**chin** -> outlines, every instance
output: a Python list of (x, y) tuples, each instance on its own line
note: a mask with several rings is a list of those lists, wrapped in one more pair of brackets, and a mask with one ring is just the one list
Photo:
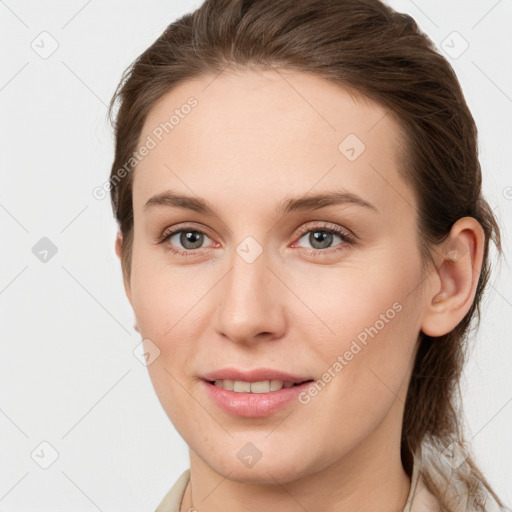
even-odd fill
[(267, 458), (265, 461), (263, 456), (251, 466), (246, 465), (237, 458), (226, 460), (205, 461), (215, 472), (232, 481), (245, 484), (270, 484), (274, 485), (276, 481), (282, 484), (294, 481), (307, 475), (313, 470), (308, 466), (304, 466), (304, 458), (301, 466), (294, 453), (294, 459), (281, 460)]

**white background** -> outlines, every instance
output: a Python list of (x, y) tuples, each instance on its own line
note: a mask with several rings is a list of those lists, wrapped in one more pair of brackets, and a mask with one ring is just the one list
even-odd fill
[[(107, 181), (113, 156), (113, 135), (106, 118), (106, 107), (125, 68), (177, 17), (199, 6), (200, 1), (113, 1), (85, 0), (36, 2), (0, 0), (0, 110), (1, 179), (0, 194), (1, 257), (0, 272), (0, 323), (2, 331), (0, 366), (0, 511), (152, 511), (188, 464), (188, 451), (158, 402), (145, 368), (132, 353), (141, 340), (133, 329), (133, 314), (124, 295), (119, 264), (114, 252), (115, 225), (108, 198), (95, 200), (91, 190)], [(508, 0), (457, 1), (395, 0), (390, 5), (412, 15), (438, 46), (449, 44), (453, 55), (449, 58), (459, 78), (479, 128), (485, 192), (503, 227), (505, 253), (509, 253), (512, 210), (511, 146), (512, 84), (510, 53), (512, 46), (512, 2)], [(495, 271), (483, 309), (483, 319), (463, 381), (466, 417), (475, 458), (507, 505), (512, 504), (512, 378), (510, 370), (512, 347), (508, 326), (512, 313), (512, 291), (509, 265), (504, 261), (499, 273)], [(42, 237), (48, 237), (59, 251), (43, 264), (31, 250)], [(52, 38), (59, 44), (54, 54), (43, 60), (31, 46), (49, 47)], [(50, 462), (52, 450), (41, 442), (48, 442), (59, 456), (47, 470), (36, 463)], [(470, 47), (455, 59), (465, 41)]]

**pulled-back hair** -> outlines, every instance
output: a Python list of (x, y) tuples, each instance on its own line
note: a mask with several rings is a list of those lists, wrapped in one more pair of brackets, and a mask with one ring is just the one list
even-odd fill
[(116, 139), (114, 160), (111, 171), (111, 200), (123, 239), (122, 266), (125, 279), (129, 279), (133, 238), (132, 186), (135, 164), (119, 179), (119, 170), (128, 163), (137, 147), (145, 119), (157, 101), (179, 84), (190, 79), (219, 75), (228, 67), (237, 70), (278, 68), (310, 73), (374, 100), (399, 121), (404, 138), (402, 175), (413, 190), (417, 200), (421, 255), (425, 264), (432, 263), (432, 247), (446, 239), (454, 222), (465, 216), (475, 217), (485, 232), (484, 258), (473, 304), (461, 322), (450, 333), (434, 339), (422, 333), (405, 404), (401, 438), (401, 458), (404, 469), (411, 477), (414, 460), (421, 453), (421, 476), (444, 510), (485, 510), (490, 497), (502, 508), (506, 509), (470, 456), (454, 469), (445, 462), (443, 452), (456, 446), (467, 446), (460, 420), (462, 404), (459, 382), (468, 351), (468, 336), (474, 319), (480, 321), (480, 303), (489, 278), (489, 243), (491, 239), (501, 253), (500, 231), (492, 211), (482, 195), (482, 180), (477, 148), (477, 130), (452, 67), (410, 16), (395, 11), (377, 0), (206, 0), (201, 7), (171, 23), (152, 45), (137, 58), (125, 72), (110, 103), (109, 113), (111, 120), (116, 102), (120, 105), (113, 121)]

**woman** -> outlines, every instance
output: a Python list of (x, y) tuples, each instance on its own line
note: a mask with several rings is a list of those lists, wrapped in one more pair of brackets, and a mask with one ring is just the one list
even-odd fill
[(149, 373), (162, 406), (189, 447), (190, 465), (160, 503), (157, 512), (255, 510), (453, 511), (506, 509), (473, 461), (459, 421), (460, 399), (457, 393), (468, 329), (476, 315), (490, 272), (488, 257), (490, 240), (501, 250), (498, 224), (482, 194), (475, 125), (451, 67), (409, 16), (395, 12), (376, 0), (208, 0), (197, 10), (174, 22), (127, 70), (109, 107), (120, 101), (115, 120), (116, 149), (110, 180), (112, 201), (119, 229), (115, 247), (122, 264), (125, 287), (147, 353)]

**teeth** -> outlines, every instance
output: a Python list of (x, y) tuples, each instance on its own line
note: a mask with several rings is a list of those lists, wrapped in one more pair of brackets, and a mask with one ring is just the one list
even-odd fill
[(234, 381), (233, 386), (234, 384), (233, 391), (238, 392), (244, 392), (246, 393), (251, 391), (251, 384), (247, 382), (239, 381)]
[(273, 391), (277, 391), (283, 388), (288, 388), (293, 386), (294, 382), (285, 382), (277, 380), (269, 380), (250, 383), (244, 381), (222, 380), (216, 380), (213, 384), (224, 389), (244, 393), (267, 393)]

